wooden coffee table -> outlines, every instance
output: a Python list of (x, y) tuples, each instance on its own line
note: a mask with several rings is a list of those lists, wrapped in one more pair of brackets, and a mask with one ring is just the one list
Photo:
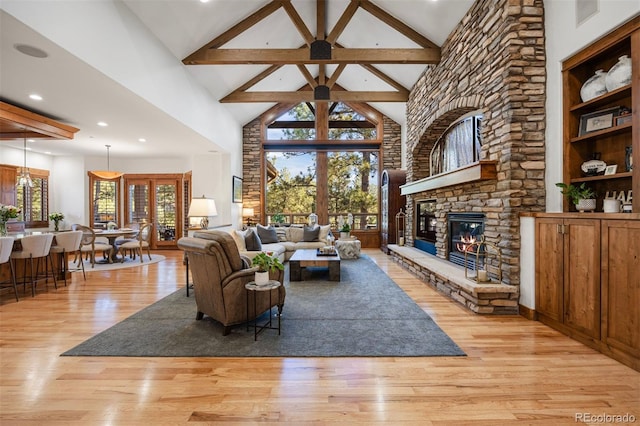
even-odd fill
[(335, 256), (324, 256), (318, 255), (316, 249), (300, 249), (302, 250), (297, 250), (289, 260), (290, 270), (290, 281), (302, 281), (304, 269), (308, 267), (326, 267), (329, 271), (329, 281), (340, 281), (340, 257), (337, 250)]

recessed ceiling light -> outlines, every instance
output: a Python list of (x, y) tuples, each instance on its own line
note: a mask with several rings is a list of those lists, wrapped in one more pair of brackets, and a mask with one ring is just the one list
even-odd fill
[(27, 139), (27, 143), (28, 142), (32, 143), (36, 141), (33, 139)]
[(207, 3), (211, 0), (198, 0), (202, 3)]
[(145, 143), (146, 141), (146, 139), (144, 138), (139, 138), (138, 141), (142, 143)]
[(42, 96), (41, 96), (37, 94), (31, 94), (30, 93), (29, 98), (33, 100), (40, 101), (43, 99)]
[(37, 58), (44, 58), (48, 57), (48, 53), (43, 50), (33, 46), (25, 44), (14, 44), (14, 48), (20, 52), (26, 55)]
[(97, 123), (97, 125), (102, 127), (106, 127), (109, 125), (105, 122), (101, 121)]
[(53, 153), (50, 151), (45, 151), (44, 153), (49, 155)]

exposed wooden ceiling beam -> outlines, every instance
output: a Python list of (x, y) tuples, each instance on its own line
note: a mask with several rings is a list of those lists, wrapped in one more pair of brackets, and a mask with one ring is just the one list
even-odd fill
[(381, 49), (359, 48), (332, 48), (332, 59), (311, 59), (310, 49), (305, 48), (301, 49), (211, 49), (191, 56), (183, 62), (188, 65), (275, 64), (338, 64), (342, 63), (353, 64), (433, 64), (440, 62), (440, 49)]
[(329, 79), (326, 85), (330, 88), (332, 88), (335, 84), (347, 65), (345, 64), (339, 64)]
[(297, 67), (302, 74), (304, 76), (311, 88), (315, 88), (318, 84), (305, 65), (297, 65)]
[(425, 48), (439, 48), (437, 45), (398, 19), (394, 17), (368, 0), (363, 0), (359, 1), (360, 8), (362, 8), (385, 23), (410, 39), (419, 45)]
[(273, 65), (268, 68), (257, 75), (236, 89), (234, 91), (244, 91), (250, 88), (270, 75), (284, 66), (285, 65)]
[(326, 36), (326, 0), (316, 0), (316, 40), (324, 40)]
[(284, 9), (300, 34), (305, 41), (308, 46), (314, 41), (314, 37), (311, 32), (307, 27), (303, 20), (300, 16), (297, 11), (293, 6), (290, 1), (284, 1), (282, 4)]
[(74, 134), (80, 129), (64, 124), (49, 118), (4, 102), (0, 102), (0, 132), (3, 140), (14, 139), (22, 139), (26, 136), (33, 138), (41, 138), (62, 139), (69, 140), (74, 138)]
[(409, 90), (401, 84), (394, 80), (386, 74), (381, 71), (373, 66), (369, 64), (359, 64), (364, 68), (373, 74), (377, 77), (396, 89), (401, 92), (409, 93)]
[[(233, 92), (220, 100), (221, 103), (254, 103), (285, 102), (289, 103), (310, 102), (314, 102), (314, 93), (311, 91), (296, 91), (292, 92), (268, 91), (261, 91), (257, 92)], [(372, 91), (366, 91), (360, 92), (356, 91), (330, 90), (330, 98), (326, 101), (339, 102), (406, 102), (408, 99), (408, 95), (400, 92)]]
[(183, 63), (188, 64), (193, 56), (200, 57), (205, 51), (218, 48), (225, 44), (240, 34), (276, 11), (283, 5), (281, 1), (272, 1), (254, 13), (206, 44), (183, 60)]
[(345, 10), (337, 22), (334, 27), (326, 38), (326, 41), (333, 45), (344, 30), (354, 15), (357, 10), (359, 6), (360, 1), (353, 1), (348, 4)]

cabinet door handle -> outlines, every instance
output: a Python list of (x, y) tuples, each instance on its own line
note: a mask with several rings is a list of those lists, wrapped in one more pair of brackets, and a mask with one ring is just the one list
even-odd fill
[(567, 231), (567, 229), (569, 225), (561, 224), (557, 224), (557, 232), (564, 235)]

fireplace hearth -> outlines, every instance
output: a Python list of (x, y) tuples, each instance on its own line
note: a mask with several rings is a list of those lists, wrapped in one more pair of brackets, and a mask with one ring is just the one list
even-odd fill
[[(484, 233), (485, 215), (482, 213), (449, 213), (447, 217), (448, 219), (448, 249), (449, 254), (448, 258), (450, 262), (471, 269), (476, 269), (476, 256), (475, 254), (478, 249), (478, 244), (481, 240)], [(465, 252), (469, 251), (465, 264)], [(480, 253), (478, 258), (482, 259), (482, 253)]]

